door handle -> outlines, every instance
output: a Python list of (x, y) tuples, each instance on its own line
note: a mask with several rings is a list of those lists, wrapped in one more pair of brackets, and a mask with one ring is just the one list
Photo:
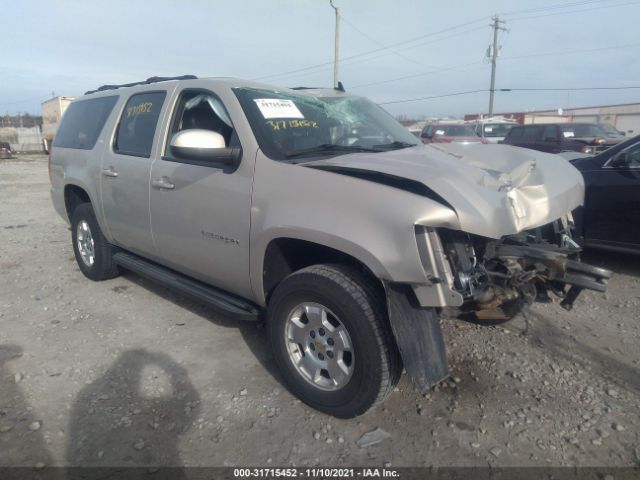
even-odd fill
[(103, 176), (112, 177), (117, 177), (118, 175), (113, 166), (109, 166), (109, 168), (107, 169), (103, 169), (102, 172)]
[(170, 180), (166, 177), (162, 177), (159, 179), (154, 179), (151, 183), (153, 188), (171, 190), (175, 188), (175, 185), (169, 181)]

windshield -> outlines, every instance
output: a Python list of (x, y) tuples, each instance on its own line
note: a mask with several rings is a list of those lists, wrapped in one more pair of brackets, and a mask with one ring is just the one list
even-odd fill
[(507, 134), (515, 124), (503, 123), (486, 123), (479, 128), (482, 128), (483, 136), (486, 137), (505, 137)]
[(420, 142), (410, 132), (379, 106), (364, 98), (343, 95), (332, 97), (314, 97), (276, 90), (248, 88), (239, 88), (234, 90), (238, 98), (261, 148), (266, 155), (273, 159), (282, 160), (305, 156), (317, 156), (334, 155), (362, 151), (378, 152), (418, 145)]
[(470, 137), (477, 136), (475, 132), (472, 127), (465, 125), (437, 125), (433, 127), (433, 135), (437, 137), (462, 137), (460, 136)]
[(561, 128), (562, 133), (565, 138), (579, 137), (606, 137), (606, 132), (596, 125), (582, 124), (576, 124), (572, 125), (562, 125)]
[(616, 128), (609, 124), (603, 123), (598, 125), (608, 134), (613, 135), (620, 135), (620, 133)]

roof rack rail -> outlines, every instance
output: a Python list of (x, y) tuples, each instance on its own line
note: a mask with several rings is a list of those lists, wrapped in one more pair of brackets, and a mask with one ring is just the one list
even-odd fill
[(114, 90), (119, 88), (130, 87), (139, 85), (143, 85), (167, 81), (174, 80), (188, 80), (197, 79), (198, 77), (194, 75), (181, 75), (183, 76), (167, 77), (162, 77), (154, 76), (142, 81), (118, 85), (104, 85), (94, 90), (89, 91), (85, 92), (85, 95), (93, 94), (93, 93), (110, 90)]

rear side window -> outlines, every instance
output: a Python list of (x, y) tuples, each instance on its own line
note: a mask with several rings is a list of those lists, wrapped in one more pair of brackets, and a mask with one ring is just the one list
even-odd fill
[(90, 150), (94, 147), (108, 117), (117, 101), (118, 96), (109, 96), (75, 102), (68, 107), (64, 115), (55, 137), (53, 146), (57, 147)]
[(521, 138), (523, 133), (524, 128), (522, 127), (513, 127), (509, 132), (507, 136), (507, 139), (512, 140)]
[(558, 139), (557, 130), (555, 126), (554, 125), (550, 125), (544, 128), (543, 139), (545, 141), (557, 141)]
[(524, 129), (523, 136), (523, 140), (527, 140), (529, 141), (536, 140), (538, 136), (539, 128), (536, 126), (525, 126)]
[(137, 94), (132, 96), (127, 103), (122, 113), (115, 140), (114, 149), (117, 152), (123, 154), (144, 157), (150, 157), (155, 132), (159, 116), (164, 100), (166, 96), (166, 92), (157, 92)]

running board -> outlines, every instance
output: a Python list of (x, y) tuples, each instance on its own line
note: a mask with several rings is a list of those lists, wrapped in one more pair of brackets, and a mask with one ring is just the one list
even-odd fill
[(238, 320), (251, 321), (258, 321), (260, 312), (259, 307), (234, 295), (210, 286), (152, 262), (130, 253), (121, 251), (113, 254), (113, 259), (116, 264), (141, 276), (157, 282), (205, 304), (218, 312)]

